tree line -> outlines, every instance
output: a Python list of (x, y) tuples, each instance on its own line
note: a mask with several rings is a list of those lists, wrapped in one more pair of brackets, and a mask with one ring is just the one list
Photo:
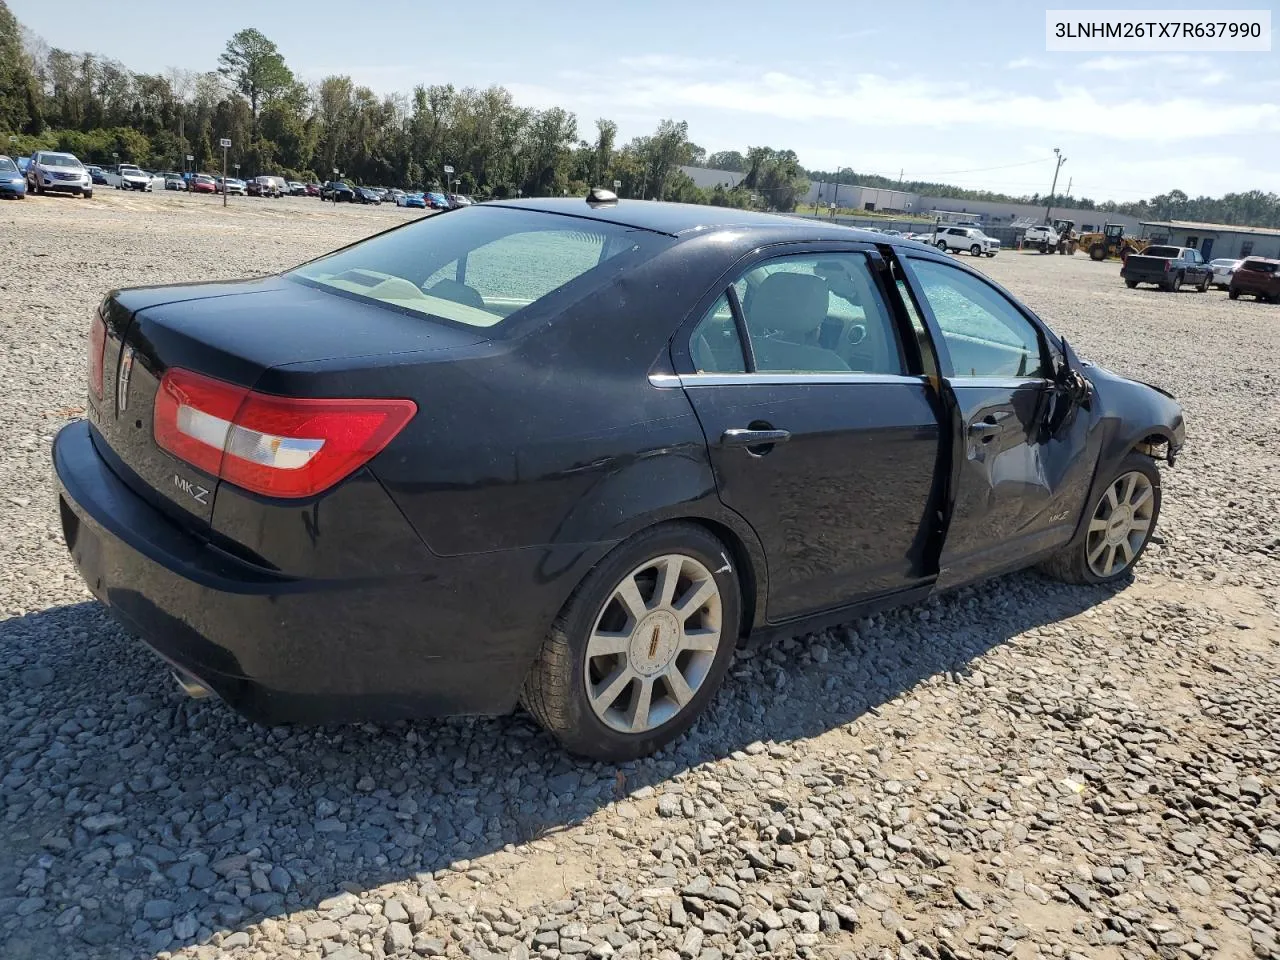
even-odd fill
[[(269, 172), (294, 179), (327, 180), (339, 175), (359, 183), (427, 189), (445, 185), (444, 165), (453, 166), (456, 191), (491, 196), (584, 194), (589, 187), (619, 184), (621, 195), (791, 211), (804, 197), (811, 181), (904, 189), (915, 193), (998, 202), (1047, 203), (1048, 196), (1015, 196), (924, 181), (899, 181), (873, 174), (805, 170), (794, 151), (762, 146), (710, 154), (691, 140), (686, 122), (664, 119), (653, 133), (619, 145), (617, 123), (601, 117), (585, 132), (574, 113), (556, 107), (540, 110), (520, 106), (505, 87), (457, 88), (452, 85), (416, 86), (410, 93), (380, 96), (344, 75), (332, 75), (308, 86), (293, 73), (275, 43), (254, 28), (242, 29), (229, 40), (214, 69), (204, 72), (172, 68), (160, 74), (137, 73), (106, 57), (51, 48), (22, 28), (0, 0), (0, 149), (20, 154), (43, 148), (67, 150), (89, 163), (133, 162), (148, 169), (218, 171), (221, 164), (220, 139), (232, 140), (230, 159), (245, 177)], [(1280, 197), (1260, 191), (1194, 198), (1176, 190), (1131, 204), (1055, 197), (1052, 203), (1129, 214), (1146, 219), (1192, 219), (1280, 228)], [(736, 187), (699, 188), (679, 167), (699, 166), (742, 174)]]
[(457, 88), (452, 85), (417, 86), (408, 94), (380, 96), (346, 76), (334, 75), (308, 86), (296, 76), (274, 42), (252, 27), (233, 35), (212, 71), (171, 69), (156, 75), (137, 73), (108, 57), (49, 48), (22, 28), (0, 0), (0, 134), (17, 137), (10, 150), (21, 155), (38, 148), (67, 150), (89, 163), (133, 162), (147, 169), (217, 172), (221, 167), (220, 139), (232, 141), (229, 159), (243, 175), (276, 174), (294, 179), (327, 180), (339, 176), (360, 183), (431, 190), (452, 181), (455, 191), (493, 196), (585, 194), (591, 186), (619, 186), (623, 196), (791, 210), (808, 187), (794, 152), (751, 147), (752, 173), (737, 189), (699, 188), (679, 167), (706, 161), (706, 152), (689, 139), (688, 123), (664, 119), (652, 134), (619, 144), (617, 124), (602, 117), (585, 137), (574, 114), (558, 107), (538, 110), (518, 105), (505, 87)]

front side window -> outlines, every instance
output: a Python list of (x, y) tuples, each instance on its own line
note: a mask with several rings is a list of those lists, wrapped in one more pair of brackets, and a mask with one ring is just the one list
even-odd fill
[(594, 276), (602, 280), (655, 255), (674, 241), (659, 234), (615, 224), (516, 209), (476, 207), (429, 219), (375, 237), (302, 266), (285, 275), (291, 279), (439, 319), (479, 327), (491, 327), (571, 283)]
[(923, 293), (936, 319), (951, 358), (955, 377), (1011, 377), (1042, 378), (1048, 375), (1039, 333), (1033, 324), (997, 290), (971, 274), (950, 265), (931, 261), (913, 260), (912, 265)]
[[(753, 267), (734, 283), (757, 371), (783, 373), (870, 373), (903, 374), (904, 364), (892, 321), (864, 253), (832, 253), (778, 258)], [(695, 329), (690, 347), (697, 369), (737, 373), (744, 358), (727, 297), (722, 297)]]

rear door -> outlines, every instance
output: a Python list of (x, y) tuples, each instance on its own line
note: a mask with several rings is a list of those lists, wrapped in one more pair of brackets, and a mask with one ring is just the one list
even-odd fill
[(913, 341), (907, 343), (878, 271), (882, 263), (873, 246), (843, 245), (761, 257), (728, 285), (713, 292), (673, 344), (673, 358), (705, 433), (721, 500), (753, 526), (768, 555), (767, 618), (776, 622), (927, 582), (934, 572), (929, 549), (941, 435), (936, 394), (920, 372)]
[(1087, 450), (1087, 417), (1065, 417), (1066, 401), (1052, 379), (1051, 347), (1039, 323), (1005, 293), (973, 271), (931, 258), (909, 257), (904, 261), (917, 302), (927, 316), (937, 344), (943, 375), (953, 402), (950, 508), (937, 585), (942, 588), (1023, 565), (1027, 558), (1069, 541), (1085, 502), (1094, 462)]

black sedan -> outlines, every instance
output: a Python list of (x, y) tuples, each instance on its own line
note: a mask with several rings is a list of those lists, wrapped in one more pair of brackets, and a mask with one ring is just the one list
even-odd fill
[(357, 203), (380, 205), (382, 201), (382, 194), (377, 190), (373, 188), (361, 186), (354, 187), (354, 199)]
[(573, 751), (599, 758), (633, 757), (654, 750), (684, 730), (713, 697), (737, 645), (752, 635), (797, 632), (1034, 564), (1071, 583), (1122, 579), (1142, 555), (1160, 514), (1160, 459), (1172, 463), (1184, 441), (1183, 413), (1167, 393), (1078, 360), (1068, 344), (1000, 286), (925, 245), (825, 224), (720, 208), (627, 201), (596, 192), (589, 198), (495, 202), (414, 221), (270, 279), (119, 290), (106, 297), (91, 324), (88, 419), (64, 427), (53, 444), (64, 538), (91, 591), (173, 666), (188, 692), (212, 692), (261, 723), (504, 713), (522, 704)]
[(355, 193), (352, 187), (340, 181), (331, 181), (326, 183), (321, 187), (319, 195), (321, 199), (336, 202), (350, 202), (355, 200)]

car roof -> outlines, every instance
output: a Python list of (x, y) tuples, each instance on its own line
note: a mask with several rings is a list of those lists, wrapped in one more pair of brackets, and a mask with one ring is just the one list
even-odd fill
[(576, 216), (676, 236), (724, 228), (749, 227), (772, 232), (793, 232), (806, 238), (823, 239), (865, 240), (871, 242), (883, 242), (902, 238), (890, 238), (883, 234), (806, 218), (707, 205), (621, 199), (615, 203), (592, 205), (584, 198), (530, 198), (486, 203), (485, 207), (507, 207)]

